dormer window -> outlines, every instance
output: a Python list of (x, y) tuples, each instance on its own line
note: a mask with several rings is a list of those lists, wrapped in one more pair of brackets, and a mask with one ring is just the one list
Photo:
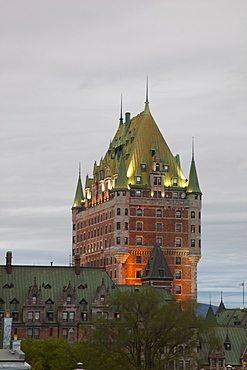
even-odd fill
[(156, 171), (160, 171), (160, 164), (158, 163), (156, 163), (155, 167)]
[(71, 304), (72, 300), (71, 295), (68, 295), (67, 298), (67, 304)]
[(142, 180), (141, 176), (136, 176), (136, 184), (141, 184)]
[(164, 172), (169, 172), (169, 165), (164, 165)]
[(34, 295), (32, 297), (32, 304), (37, 304), (37, 297), (38, 296)]
[(173, 186), (178, 186), (178, 179), (177, 178), (173, 178), (172, 182)]
[(155, 176), (154, 179), (154, 185), (161, 185), (161, 176)]
[(147, 165), (145, 164), (141, 164), (141, 170), (142, 172), (146, 172), (147, 170)]
[(105, 301), (105, 296), (103, 295), (100, 296), (100, 301), (103, 302)]

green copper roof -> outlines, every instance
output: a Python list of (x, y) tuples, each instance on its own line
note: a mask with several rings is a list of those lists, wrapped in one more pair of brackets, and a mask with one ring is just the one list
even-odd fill
[(197, 174), (195, 162), (194, 157), (194, 155), (192, 155), (191, 167), (190, 168), (189, 179), (188, 183), (187, 192), (192, 193), (198, 193), (202, 194), (201, 190), (200, 189), (199, 182)]
[(171, 272), (161, 248), (158, 244), (156, 244), (153, 249), (143, 274), (142, 279), (150, 278), (157, 279), (166, 279), (173, 280), (173, 276), (172, 276)]
[(128, 188), (128, 181), (126, 175), (126, 171), (125, 162), (123, 157), (121, 157), (120, 164), (118, 172), (117, 182), (116, 183), (115, 190), (127, 190)]
[(72, 210), (74, 208), (80, 208), (82, 207), (82, 203), (84, 198), (82, 187), (81, 178), (80, 173), (79, 175), (76, 191), (74, 201), (72, 206)]
[(206, 324), (211, 326), (215, 326), (217, 325), (217, 321), (212, 308), (211, 304), (210, 304), (205, 320)]

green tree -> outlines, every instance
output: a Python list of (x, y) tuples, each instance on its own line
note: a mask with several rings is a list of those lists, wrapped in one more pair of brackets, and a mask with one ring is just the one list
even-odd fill
[(124, 369), (149, 370), (156, 369), (156, 370), (168, 368), (169, 362), (176, 359), (181, 355), (181, 350), (186, 354), (187, 358), (195, 359), (198, 340), (198, 335), (199, 331), (202, 327), (202, 322), (195, 314), (194, 304), (173, 301), (168, 303), (164, 300), (162, 291), (149, 288), (145, 290), (130, 292), (118, 292), (108, 301), (109, 305), (120, 318), (108, 319), (102, 319), (94, 323), (95, 329), (93, 331), (90, 340), (95, 349), (97, 348), (99, 353), (105, 353), (112, 359), (112, 363), (118, 363), (118, 370), (122, 365)]

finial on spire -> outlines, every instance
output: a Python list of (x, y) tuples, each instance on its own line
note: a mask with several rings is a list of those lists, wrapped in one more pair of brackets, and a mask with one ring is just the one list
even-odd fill
[(81, 162), (79, 162), (79, 177), (81, 177)]
[(192, 157), (194, 160), (194, 137), (192, 137)]
[(119, 125), (123, 124), (122, 108), (122, 95), (121, 93), (121, 97), (120, 110), (120, 117), (119, 121), (120, 121)]
[(146, 99), (145, 103), (149, 103), (148, 100), (148, 77), (147, 75), (146, 84)]

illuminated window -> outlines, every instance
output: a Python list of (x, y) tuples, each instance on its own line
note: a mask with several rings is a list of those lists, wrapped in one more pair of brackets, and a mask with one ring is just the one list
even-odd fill
[(120, 230), (121, 226), (121, 223), (119, 222), (118, 221), (116, 225), (117, 227), (116, 226), (117, 230)]
[(168, 165), (164, 165), (164, 172), (169, 172), (169, 166)]
[(141, 197), (141, 190), (136, 190), (135, 193), (136, 197)]
[(191, 233), (195, 233), (195, 225), (191, 225)]
[(141, 182), (141, 176), (136, 176), (136, 184), (141, 184), (142, 180)]
[(36, 313), (35, 311), (34, 319), (35, 317), (35, 321), (40, 321), (40, 312), (38, 311)]
[(173, 178), (172, 183), (173, 186), (178, 186), (178, 179), (177, 178)]
[(141, 278), (142, 274), (142, 271), (140, 270), (136, 270), (136, 278)]
[(191, 213), (191, 218), (195, 218), (195, 212), (193, 210)]

